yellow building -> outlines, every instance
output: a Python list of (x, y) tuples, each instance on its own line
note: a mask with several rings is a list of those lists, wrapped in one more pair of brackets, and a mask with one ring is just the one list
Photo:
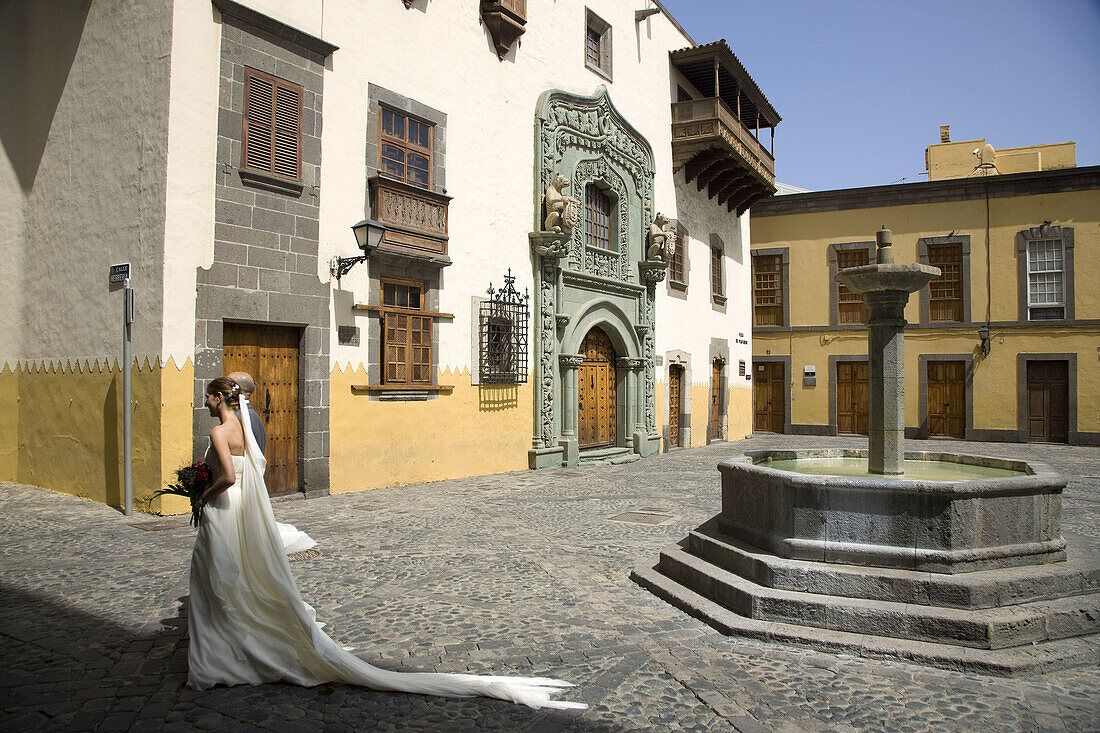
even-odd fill
[(971, 177), (1074, 168), (1076, 164), (1075, 142), (1067, 142), (996, 149), (984, 139), (950, 141), (950, 125), (941, 125), (940, 130), (941, 143), (926, 147), (926, 169), (930, 181)]
[[(1046, 169), (1036, 171), (955, 177), (921, 183), (803, 193), (772, 198), (753, 205), (751, 240), (754, 315), (753, 344), (754, 430), (825, 435), (867, 433), (867, 352), (866, 311), (860, 299), (832, 280), (838, 269), (867, 263), (875, 255), (875, 231), (884, 226), (892, 230), (896, 262), (922, 262), (941, 268), (942, 276), (910, 299), (906, 312), (905, 383), (906, 436), (923, 438), (940, 436), (991, 441), (1044, 441), (1100, 445), (1100, 295), (1095, 285), (1100, 267), (1100, 166)], [(929, 162), (934, 171), (943, 146), (929, 148)]]

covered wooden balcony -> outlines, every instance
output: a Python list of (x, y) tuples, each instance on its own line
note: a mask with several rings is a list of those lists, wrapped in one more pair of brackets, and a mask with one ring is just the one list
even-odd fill
[[(670, 52), (671, 63), (703, 97), (678, 101), (672, 105), (672, 141), (674, 170), (684, 169), (687, 182), (695, 181), (700, 192), (706, 189), (708, 196), (740, 215), (756, 201), (775, 193), (774, 152), (774, 128), (782, 120), (723, 39), (713, 43)], [(770, 133), (769, 146), (765, 147), (760, 138), (762, 129)]]

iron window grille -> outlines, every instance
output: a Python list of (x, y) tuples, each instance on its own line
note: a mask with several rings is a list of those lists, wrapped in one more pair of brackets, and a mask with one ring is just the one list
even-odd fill
[(527, 382), (528, 358), (528, 327), (530, 294), (526, 291), (521, 295), (514, 287), (515, 278), (509, 268), (503, 287), (494, 289), (491, 283), (487, 291), (489, 298), (481, 303), (479, 314), (480, 381), (485, 384), (518, 384)]

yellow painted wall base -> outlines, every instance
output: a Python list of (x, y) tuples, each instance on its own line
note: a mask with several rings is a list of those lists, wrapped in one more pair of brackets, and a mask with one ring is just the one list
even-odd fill
[(338, 366), (330, 376), (330, 490), (332, 494), (526, 469), (533, 428), (533, 384), (472, 386), (468, 371), (453, 372), (449, 369), (440, 372), (439, 384), (454, 384), (453, 392), (428, 401), (386, 402), (371, 399), (366, 392), (352, 392), (351, 385), (368, 382), (362, 368), (344, 371)]
[[(13, 417), (0, 430), (0, 479), (41, 487), (115, 506), (123, 504), (123, 476), (122, 375), (118, 364), (83, 362), (4, 369), (0, 374), (0, 408)], [(179, 370), (171, 359), (165, 368), (135, 361), (132, 367), (132, 407), (133, 506), (135, 510), (174, 513), (188, 510), (186, 506), (162, 505), (153, 495), (172, 477), (172, 472), (190, 458), (193, 369), (189, 361)]]
[(752, 409), (752, 390), (744, 388), (730, 388), (729, 393), (729, 399), (727, 411), (727, 441), (738, 441), (752, 434), (752, 422), (753, 418)]

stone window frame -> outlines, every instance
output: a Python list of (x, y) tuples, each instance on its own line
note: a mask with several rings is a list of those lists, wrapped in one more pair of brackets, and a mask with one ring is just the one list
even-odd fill
[[(446, 148), (447, 114), (415, 100), (370, 82), (367, 96), (366, 179), (385, 175), (378, 168), (380, 157), (381, 108), (386, 107), (394, 111), (408, 115), (431, 126), (432, 145), (430, 183), (429, 191), (441, 194), (446, 194)], [(379, 219), (371, 211), (369, 186), (366, 195), (365, 209), (368, 218)]]
[(726, 288), (726, 268), (725, 243), (718, 233), (711, 233), (709, 242), (710, 254), (710, 260), (708, 265), (710, 284), (710, 298), (713, 309), (725, 314), (727, 301)]
[(1080, 435), (1078, 428), (1078, 375), (1077, 362), (1078, 354), (1074, 352), (1019, 352), (1017, 356), (1017, 420), (1016, 441), (1023, 443), (1029, 443), (1029, 432), (1027, 422), (1027, 363), (1031, 361), (1067, 361), (1067, 445), (1081, 444)]
[[(612, 26), (586, 7), (586, 13), (584, 44), (584, 59), (585, 67), (607, 80), (612, 82)], [(595, 35), (597, 39), (597, 59), (594, 63), (589, 57), (589, 40), (591, 35)]]
[[(1016, 241), (1018, 284), (1019, 322), (1023, 324), (1034, 323), (1046, 324), (1051, 323), (1071, 323), (1075, 321), (1074, 302), (1074, 228), (1058, 226), (1045, 223), (1040, 226), (1018, 231)], [(1030, 319), (1028, 258), (1027, 253), (1029, 241), (1061, 238), (1063, 247), (1063, 292), (1065, 304), (1064, 319)]]
[[(838, 257), (838, 252), (845, 251), (866, 250), (868, 255), (868, 263), (874, 263), (876, 259), (876, 241), (854, 241), (853, 242), (831, 243), (828, 248), (829, 282), (830, 286), (829, 297), (829, 325), (840, 328), (847, 328), (866, 329), (866, 323), (849, 323), (841, 324), (839, 320), (839, 284), (835, 280), (835, 275), (839, 272)], [(784, 268), (784, 278), (786, 278), (786, 268)], [(786, 297), (784, 305), (790, 300)]]
[(668, 277), (666, 279), (666, 293), (671, 297), (683, 300), (687, 300), (687, 294), (690, 278), (690, 263), (689, 250), (690, 230), (678, 220), (672, 220), (676, 233), (675, 253), (680, 259), (682, 265), (681, 280), (674, 279), (672, 265), (670, 262)]
[(782, 330), (790, 327), (791, 322), (790, 313), (790, 305), (791, 295), (789, 283), (790, 247), (776, 247), (750, 250), (750, 264), (754, 262), (757, 256), (780, 256), (781, 270), (781, 284), (783, 295), (782, 313), (782, 325), (760, 326), (755, 324), (755, 299), (753, 294), (755, 290), (755, 267), (750, 266), (750, 276), (752, 280), (750, 287), (750, 298), (752, 298), (752, 330), (761, 332)]
[(793, 434), (792, 408), (793, 376), (792, 355), (764, 355), (752, 354), (748, 372), (753, 375), (753, 400), (751, 409), (753, 413), (752, 428), (755, 433), (755, 369), (755, 365), (765, 363), (781, 363), (783, 367), (784, 382), (785, 386), (784, 393), (784, 408), (785, 412), (783, 434), (788, 435)]
[(919, 238), (917, 244), (918, 262), (925, 265), (929, 264), (928, 245), (959, 243), (961, 248), (962, 266), (962, 289), (963, 317), (961, 321), (931, 321), (930, 316), (930, 286), (923, 287), (919, 292), (920, 324), (929, 325), (955, 323), (972, 324), (971, 251), (971, 235), (950, 235), (935, 237), (925, 237)]
[[(368, 303), (382, 304), (382, 281), (403, 280), (419, 281), (423, 284), (421, 304), (424, 311), (435, 314), (439, 309), (442, 274), (439, 264), (393, 253), (376, 250), (369, 261), (368, 284)], [(410, 383), (409, 388), (369, 392), (369, 399), (381, 401), (420, 401), (437, 399), (439, 390), (439, 352), (441, 315), (432, 318), (431, 338), (433, 346), (431, 350), (430, 383), (419, 385)], [(386, 384), (382, 377), (383, 361), (382, 343), (383, 339), (384, 316), (379, 310), (371, 309), (367, 329), (367, 359), (368, 385), (379, 386)]]
[(964, 361), (965, 378), (964, 387), (964, 440), (974, 440), (974, 406), (973, 391), (974, 353), (957, 353), (925, 354), (918, 354), (918, 424), (914, 435), (910, 429), (905, 429), (905, 437), (924, 439), (930, 438), (928, 416), (928, 362)]

